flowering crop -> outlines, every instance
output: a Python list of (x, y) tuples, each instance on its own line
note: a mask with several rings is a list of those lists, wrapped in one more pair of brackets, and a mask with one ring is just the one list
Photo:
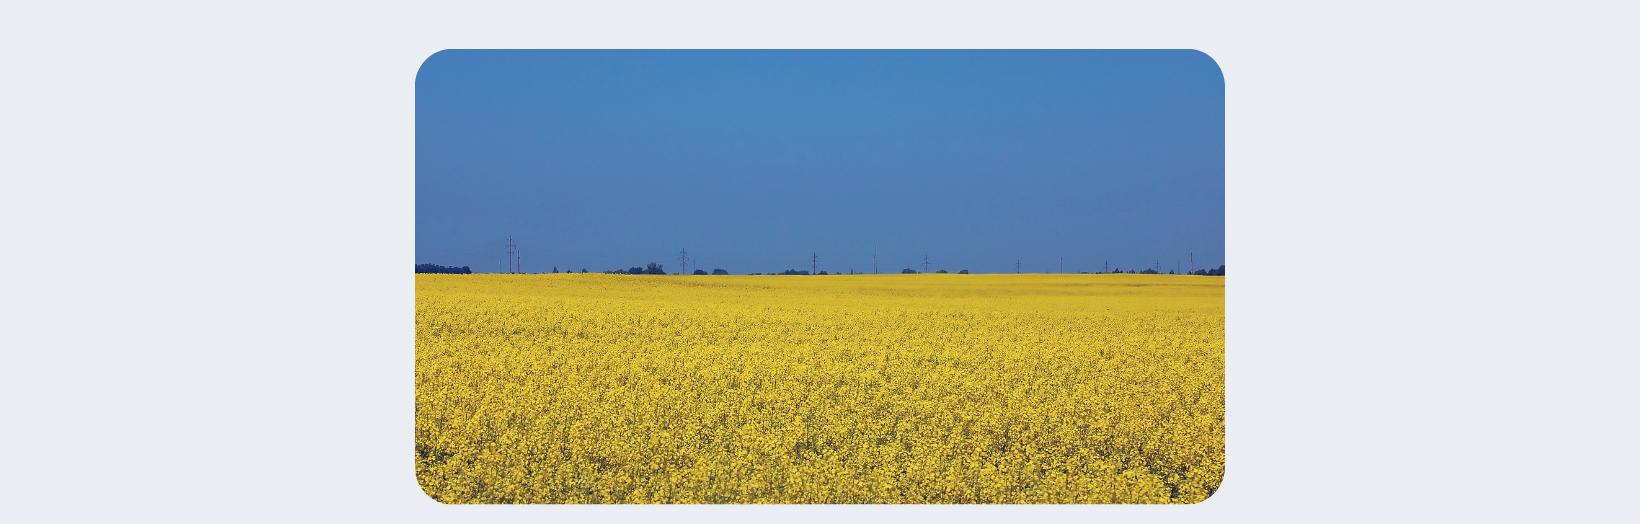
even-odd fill
[(415, 454), (417, 479), (432, 499), (452, 503), (1184, 503), (1203, 500), (1215, 491), (1224, 473), (1224, 279), (1216, 277), (1157, 275), (909, 275), (799, 276), (454, 275), (420, 274), (416, 276)]

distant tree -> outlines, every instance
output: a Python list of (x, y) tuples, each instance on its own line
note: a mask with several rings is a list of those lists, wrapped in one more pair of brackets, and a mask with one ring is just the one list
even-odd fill
[(1147, 268), (1140, 272), (1140, 274), (1158, 274), (1157, 270), (1153, 268)]
[(958, 274), (970, 274), (969, 270), (965, 269), (961, 269)]
[(1082, 272), (1079, 273), (1081, 274), (1089, 274), (1088, 272), (1084, 271)]
[(705, 275), (709, 274), (704, 270), (699, 269), (695, 269), (692, 274), (695, 275)]
[(644, 274), (659, 275), (666, 275), (662, 265), (658, 263), (650, 262), (643, 271)]
[(415, 269), (415, 273), (455, 274), (471, 274), (470, 267), (466, 266), (459, 267), (448, 266), (444, 266), (436, 264), (416, 264)]
[(788, 270), (781, 272), (780, 275), (808, 275), (810, 274), (808, 270), (802, 270), (788, 269)]
[(557, 267), (555, 265), (552, 270), (552, 273), (556, 274), (560, 272), (559, 271)]
[(725, 270), (720, 268), (718, 269), (714, 269), (711, 274), (714, 275), (726, 275), (730, 274)]
[(824, 270), (820, 270), (818, 274), (819, 275), (827, 275), (829, 274), (828, 271)]
[(937, 274), (947, 274), (948, 272), (947, 270), (941, 269), (934, 272)]
[(919, 273), (910, 268), (906, 268), (901, 271), (901, 274), (916, 274)]

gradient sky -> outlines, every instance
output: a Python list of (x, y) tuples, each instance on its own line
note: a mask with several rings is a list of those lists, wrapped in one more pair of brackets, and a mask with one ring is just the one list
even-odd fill
[(1043, 272), (1073, 272), (1152, 267), (1160, 259), (1164, 273), (1194, 256), (1196, 269), (1224, 264), (1224, 92), (1221, 72), (1211, 57), (1197, 51), (486, 51), (446, 50), (427, 58), (416, 78), (416, 261), (497, 272), (509, 234), (522, 250), (524, 271), (607, 270), (657, 262), (676, 273), (682, 248), (695, 260), (689, 269), (724, 268), (735, 274), (810, 268), (811, 254), (818, 254), (820, 270), (870, 272), (875, 247), (880, 273), (923, 268), (990, 273)]

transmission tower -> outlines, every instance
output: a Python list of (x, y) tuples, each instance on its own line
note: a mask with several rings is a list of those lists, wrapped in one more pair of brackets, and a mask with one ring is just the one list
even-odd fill
[(811, 253), (811, 275), (817, 275), (817, 253)]
[(1193, 251), (1190, 254), (1190, 260), (1192, 265), (1191, 268), (1191, 274), (1194, 274)]
[(1021, 265), (1020, 261), (1016, 259), (1015, 270), (1016, 268), (1016, 274), (1020, 273), (1021, 271)]
[(509, 235), (506, 241), (505, 250), (506, 248), (506, 272), (510, 274), (514, 272), (514, 264), (516, 259), (517, 253), (516, 245), (512, 237)]
[(1108, 274), (1110, 271), (1108, 260), (1104, 262), (1104, 272)]
[(925, 269), (924, 273), (927, 274), (929, 271), (929, 260), (927, 255), (925, 255)]
[(873, 259), (873, 274), (878, 274), (877, 249), (874, 246)]
[(1063, 264), (1063, 257), (1060, 257), (1059, 269), (1060, 269), (1059, 273), (1063, 274), (1064, 273)]
[(688, 274), (687, 264), (688, 258), (686, 249), (682, 249), (680, 252), (680, 274), (684, 275)]

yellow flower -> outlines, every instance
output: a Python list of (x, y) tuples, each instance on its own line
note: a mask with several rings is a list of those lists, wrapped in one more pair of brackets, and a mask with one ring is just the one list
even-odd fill
[(684, 277), (464, 275), (416, 276), (416, 362), (415, 450), (418, 481), (433, 499), (455, 503), (980, 503), (1197, 502), (1216, 491), (1224, 471), (1224, 279), (1165, 275), (968, 275), (961, 279), (932, 279), (917, 275)]

